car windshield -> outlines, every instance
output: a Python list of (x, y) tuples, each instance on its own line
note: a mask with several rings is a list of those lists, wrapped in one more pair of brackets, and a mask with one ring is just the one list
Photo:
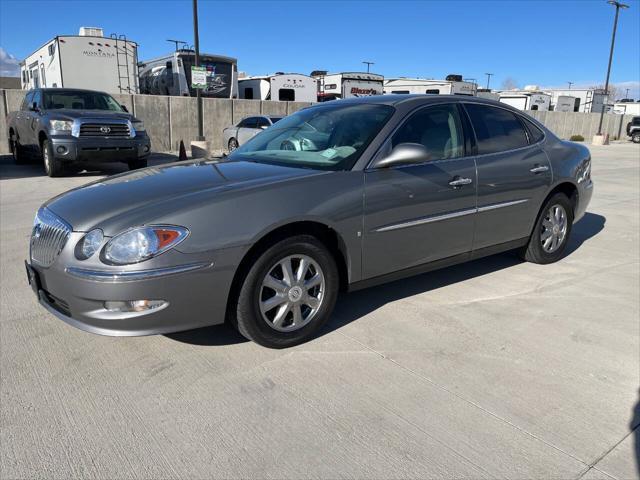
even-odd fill
[(63, 109), (88, 110), (95, 110), (122, 111), (121, 107), (115, 99), (108, 95), (100, 92), (80, 91), (71, 91), (49, 92), (44, 91), (42, 100), (44, 108), (48, 110)]
[(263, 163), (269, 163), (325, 170), (347, 170), (352, 167), (364, 150), (378, 133), (395, 110), (388, 105), (362, 104), (336, 104), (308, 108), (282, 119), (278, 123), (254, 137), (231, 154), (230, 160), (248, 160)]

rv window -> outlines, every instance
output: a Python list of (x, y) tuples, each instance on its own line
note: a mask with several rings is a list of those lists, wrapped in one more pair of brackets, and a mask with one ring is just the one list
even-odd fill
[(244, 98), (247, 99), (254, 99), (253, 88), (245, 88), (244, 91)]
[(335, 84), (328, 84), (324, 86), (325, 91), (326, 90), (332, 90), (337, 89), (337, 85)]
[(48, 46), (48, 52), (49, 56), (53, 56), (54, 54), (54, 45), (53, 43)]
[(438, 89), (427, 89), (425, 93), (428, 94), (440, 94), (440, 90)]
[(580, 98), (576, 98), (574, 104), (574, 112), (579, 112), (581, 99)]
[(407, 94), (411, 93), (407, 90), (402, 90), (404, 91), (393, 91), (390, 93), (395, 94)]
[(488, 154), (511, 150), (523, 147), (528, 145), (528, 138), (522, 125), (518, 120), (515, 115), (504, 109), (482, 105), (469, 103), (464, 105), (471, 119), (476, 136), (479, 154)]
[(422, 109), (413, 115), (394, 135), (392, 139), (392, 147), (402, 143), (416, 143), (424, 145), (429, 153), (429, 161), (461, 157), (464, 153), (464, 147), (462, 125), (457, 106), (453, 104), (445, 104)]
[(282, 101), (295, 101), (295, 93), (294, 89), (280, 89), (279, 92), (279, 100)]
[(537, 105), (532, 105), (531, 110), (538, 110), (539, 108), (539, 106)]

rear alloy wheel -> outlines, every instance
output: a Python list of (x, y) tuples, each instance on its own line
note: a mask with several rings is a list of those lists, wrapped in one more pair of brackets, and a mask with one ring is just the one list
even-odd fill
[(300, 235), (283, 240), (270, 247), (253, 263), (246, 276), (238, 294), (234, 320), (241, 334), (247, 338), (267, 347), (276, 348), (290, 347), (308, 340), (324, 325), (331, 315), (337, 297), (339, 282), (337, 267), (331, 254), (314, 236)]
[(46, 174), (50, 177), (57, 177), (63, 175), (63, 167), (62, 162), (54, 157), (52, 153), (50, 144), (48, 140), (44, 140), (41, 149), (43, 162)]
[(561, 258), (568, 242), (573, 224), (573, 206), (565, 194), (557, 193), (547, 200), (540, 213), (527, 246), (522, 255), (524, 259), (530, 262), (542, 264), (553, 263)]
[(640, 143), (640, 132), (636, 133), (635, 132), (632, 136), (632, 139), (633, 143)]
[(231, 138), (228, 143), (228, 149), (229, 153), (233, 152), (234, 150), (238, 148), (238, 143), (236, 139), (235, 138)]

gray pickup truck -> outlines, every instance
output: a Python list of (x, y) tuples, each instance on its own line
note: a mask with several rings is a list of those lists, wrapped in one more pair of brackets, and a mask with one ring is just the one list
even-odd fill
[(640, 116), (634, 116), (631, 122), (627, 123), (626, 130), (627, 135), (631, 138), (634, 143), (640, 143)]
[(130, 169), (146, 167), (151, 147), (143, 122), (137, 119), (112, 97), (106, 93), (89, 90), (50, 88), (28, 90), (19, 111), (11, 112), (7, 117), (10, 149), (17, 163), (23, 163), (31, 156), (35, 155), (42, 159), (45, 171), (50, 177), (62, 175), (68, 166), (77, 166), (92, 161), (110, 161), (127, 163)]

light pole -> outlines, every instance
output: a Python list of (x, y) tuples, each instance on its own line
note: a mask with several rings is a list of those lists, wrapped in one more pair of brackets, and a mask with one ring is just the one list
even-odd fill
[(367, 73), (371, 72), (370, 71), (370, 65), (376, 64), (374, 63), (376, 62), (364, 61), (362, 63), (367, 65)]
[(491, 73), (485, 73), (485, 74), (487, 77), (487, 84), (486, 89), (489, 90), (490, 78), (495, 74)]
[[(194, 66), (199, 68), (199, 39), (198, 16), (198, 9), (197, 0), (193, 0), (193, 16), (194, 38), (194, 45), (195, 51)], [(198, 131), (197, 141), (204, 141), (205, 139), (203, 129), (203, 108), (200, 88), (196, 88), (197, 102)]]
[(625, 99), (628, 99), (629, 98), (628, 93), (631, 90), (628, 88), (626, 89), (625, 90)]
[[(609, 88), (609, 84), (610, 74), (615, 43), (615, 39), (620, 8), (621, 9), (629, 8), (629, 6), (614, 0), (608, 0), (608, 4), (615, 6), (616, 10), (615, 12), (614, 23), (611, 42), (610, 52), (607, 72), (605, 84), (605, 94), (608, 101)], [(606, 105), (603, 104), (600, 117), (598, 130), (597, 135), (600, 136), (602, 135), (602, 127), (604, 114)]]
[(567, 84), (568, 82), (568, 89), (570, 90), (572, 85), (575, 83), (573, 82), (568, 81)]

